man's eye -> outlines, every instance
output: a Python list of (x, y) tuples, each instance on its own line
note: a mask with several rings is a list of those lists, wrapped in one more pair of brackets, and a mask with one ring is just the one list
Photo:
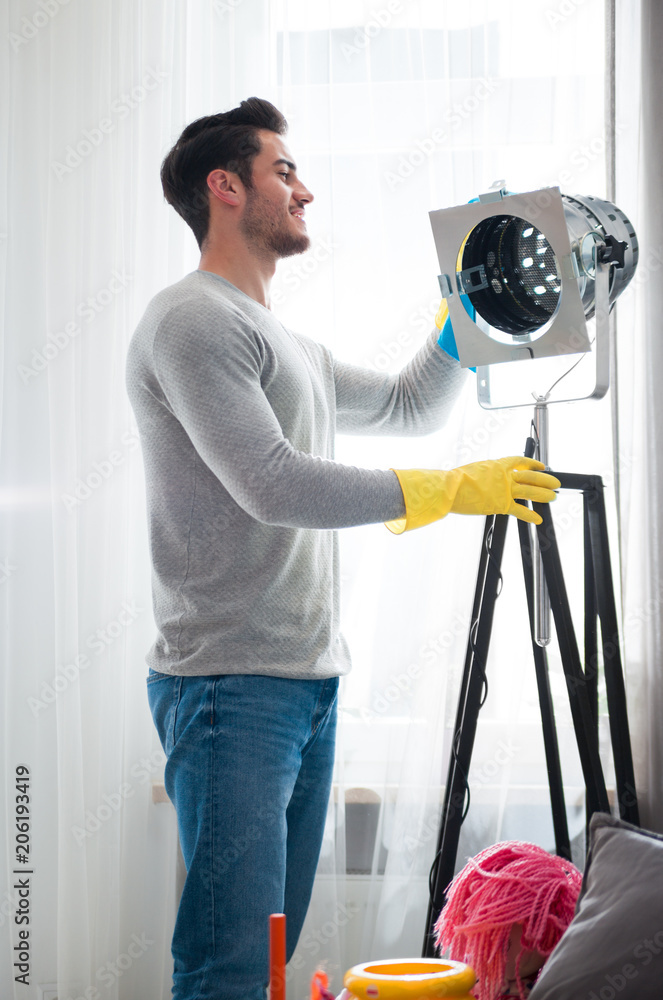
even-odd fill
[(279, 172), (279, 175), (282, 176), (287, 179), (289, 175), (289, 173), (287, 172)]

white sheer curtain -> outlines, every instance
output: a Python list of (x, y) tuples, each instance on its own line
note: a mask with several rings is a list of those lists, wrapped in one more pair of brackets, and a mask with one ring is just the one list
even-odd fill
[[(315, 314), (317, 332), (342, 358), (396, 371), (415, 350), (429, 327), (437, 304), (437, 266), (427, 215), (429, 209), (465, 202), (502, 177), (514, 191), (558, 183), (567, 192), (606, 195), (603, 110), (603, 3), (591, 3), (562, 15), (546, 4), (406, 4), (382, 25), (374, 8), (290, 3), (279, 7), (284, 31), (281, 102), (292, 118), (291, 143), (319, 200), (311, 210), (319, 225), (319, 258), (307, 274), (298, 262), (285, 262), (280, 276), (280, 312), (293, 327), (308, 330)], [(379, 525), (343, 532), (345, 624), (355, 667), (343, 685), (337, 766), (338, 787), (313, 901), (291, 972), (294, 995), (303, 995), (314, 962), (324, 958), (337, 986), (347, 965), (372, 958), (421, 953), (428, 895), (427, 878), (433, 855), (483, 528), (477, 519), (458, 519), (394, 540)], [(504, 564), (504, 590), (497, 607), (489, 669), (490, 694), (481, 715), (471, 773), (472, 806), (464, 826), (458, 862), (498, 839), (528, 839), (554, 849), (546, 775), (518, 549), (512, 527)], [(359, 464), (454, 466), (473, 459), (522, 451), (529, 428), (530, 409), (482, 412), (471, 379), (447, 429), (422, 441), (339, 439), (338, 459)], [(551, 454), (554, 468), (602, 475), (612, 485), (610, 409), (607, 401), (551, 407)], [(553, 645), (550, 655), (571, 830), (581, 863), (584, 814), (582, 784), (558, 654)], [(578, 637), (582, 643), (581, 523), (576, 498), (566, 495), (555, 506)], [(377, 840), (367, 859), (356, 825), (378, 823)], [(591, 66), (583, 54), (589, 37), (594, 45)]]
[[(416, 351), (431, 327), (439, 292), (428, 210), (467, 201), (502, 176), (513, 191), (559, 183), (564, 191), (605, 194), (602, 88), (603, 3), (589, 0), (565, 14), (542, 0), (495, 5), (417, 0), (330, 3), (289, 0), (100, 0), (94, 3), (11, 0), (0, 8), (0, 29), (7, 40), (0, 103), (3, 181), (0, 223), (4, 328), (0, 570), (6, 850), (0, 911), (2, 996), (26, 996), (13, 968), (16, 896), (16, 766), (31, 768), (31, 983), (58, 983), (60, 1000), (85, 996), (150, 1000), (169, 996), (169, 944), (175, 909), (176, 832), (172, 807), (151, 801), (163, 764), (146, 705), (144, 655), (153, 638), (140, 456), (122, 380), (127, 341), (151, 295), (198, 265), (194, 238), (161, 199), (159, 161), (187, 122), (255, 94), (273, 100), (290, 119), (289, 143), (316, 200), (310, 211), (311, 252), (282, 264), (275, 285), (275, 307), (284, 322), (325, 342), (346, 360), (395, 371)], [(378, 525), (343, 532), (344, 620), (355, 668), (343, 686), (336, 785), (314, 898), (290, 975), (290, 996), (304, 997), (313, 966), (324, 959), (336, 987), (352, 962), (420, 951), (436, 830), (481, 538), (480, 520), (458, 518), (399, 539)], [(538, 712), (518, 554), (512, 528), (489, 665), (490, 694), (481, 716), (473, 768), (473, 805), (465, 825), (459, 861), (490, 842), (513, 837), (553, 846)], [(521, 451), (529, 428), (529, 409), (488, 414), (477, 407), (472, 377), (447, 429), (423, 440), (339, 439), (338, 459), (368, 466), (446, 466)], [(609, 405), (579, 404), (552, 413), (553, 466), (611, 476)], [(551, 661), (573, 833), (583, 822), (581, 786), (561, 674), (553, 649)], [(570, 560), (581, 528), (566, 499), (557, 501)]]
[[(120, 0), (70, 4), (13, 0), (0, 6), (3, 45), (1, 234), (4, 339), (3, 356), (2, 505), (2, 724), (5, 754), (0, 992), (4, 998), (29, 995), (13, 965), (20, 926), (13, 922), (19, 899), (14, 869), (30, 870), (29, 983), (36, 998), (36, 984), (57, 983), (59, 1000), (169, 997), (170, 993), (170, 942), (175, 910), (176, 830), (172, 807), (152, 804), (152, 781), (161, 776), (163, 760), (144, 696), (145, 654), (153, 639), (141, 458), (123, 383), (127, 340), (152, 295), (196, 266), (191, 240), (163, 201), (158, 178), (161, 159), (187, 121), (268, 86), (267, 8), (254, 2), (229, 14), (211, 4)], [(27, 764), (31, 773), (30, 866), (16, 862), (15, 766)]]
[(617, 331), (618, 357), (618, 390), (615, 401), (621, 453), (629, 457), (629, 472), (620, 482), (620, 512), (625, 648), (632, 694), (632, 715), (638, 720), (633, 730), (637, 782), (642, 804), (642, 824), (663, 832), (663, 744), (662, 733), (663, 699), (661, 647), (663, 542), (657, 505), (663, 471), (657, 435), (663, 423), (659, 382), (663, 372), (662, 333), (663, 203), (661, 192), (661, 162), (663, 151), (660, 117), (663, 76), (659, 52), (663, 39), (663, 9), (653, 0), (643, 0), (633, 5), (616, 5), (616, 120), (619, 126), (616, 142), (616, 193), (620, 204), (637, 218), (641, 257), (635, 288), (620, 308)]

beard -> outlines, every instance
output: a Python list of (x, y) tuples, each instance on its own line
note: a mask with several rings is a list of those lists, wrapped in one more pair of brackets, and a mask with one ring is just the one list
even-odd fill
[(298, 233), (294, 231), (290, 213), (285, 209), (278, 208), (267, 197), (250, 188), (247, 192), (247, 200), (244, 214), (240, 223), (240, 229), (256, 256), (266, 260), (273, 260), (275, 256), (279, 259), (303, 253), (310, 248), (310, 238), (305, 231)]

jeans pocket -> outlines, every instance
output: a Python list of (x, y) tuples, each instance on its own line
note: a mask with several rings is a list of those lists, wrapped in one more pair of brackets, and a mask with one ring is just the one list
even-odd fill
[(146, 679), (146, 683), (148, 687), (154, 683), (169, 679), (174, 675), (172, 675), (161, 673), (149, 668), (149, 673)]
[(153, 720), (163, 749), (168, 757), (171, 753), (175, 743), (175, 730), (178, 711), (182, 694), (182, 677), (173, 675), (160, 675), (149, 674), (147, 682), (148, 701)]

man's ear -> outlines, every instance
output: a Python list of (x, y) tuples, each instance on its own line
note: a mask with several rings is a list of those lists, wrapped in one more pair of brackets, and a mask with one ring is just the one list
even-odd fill
[(214, 169), (207, 177), (207, 185), (213, 196), (217, 198), (221, 201), (232, 206), (240, 205), (241, 197), (240, 189), (242, 185), (236, 174), (224, 169)]

